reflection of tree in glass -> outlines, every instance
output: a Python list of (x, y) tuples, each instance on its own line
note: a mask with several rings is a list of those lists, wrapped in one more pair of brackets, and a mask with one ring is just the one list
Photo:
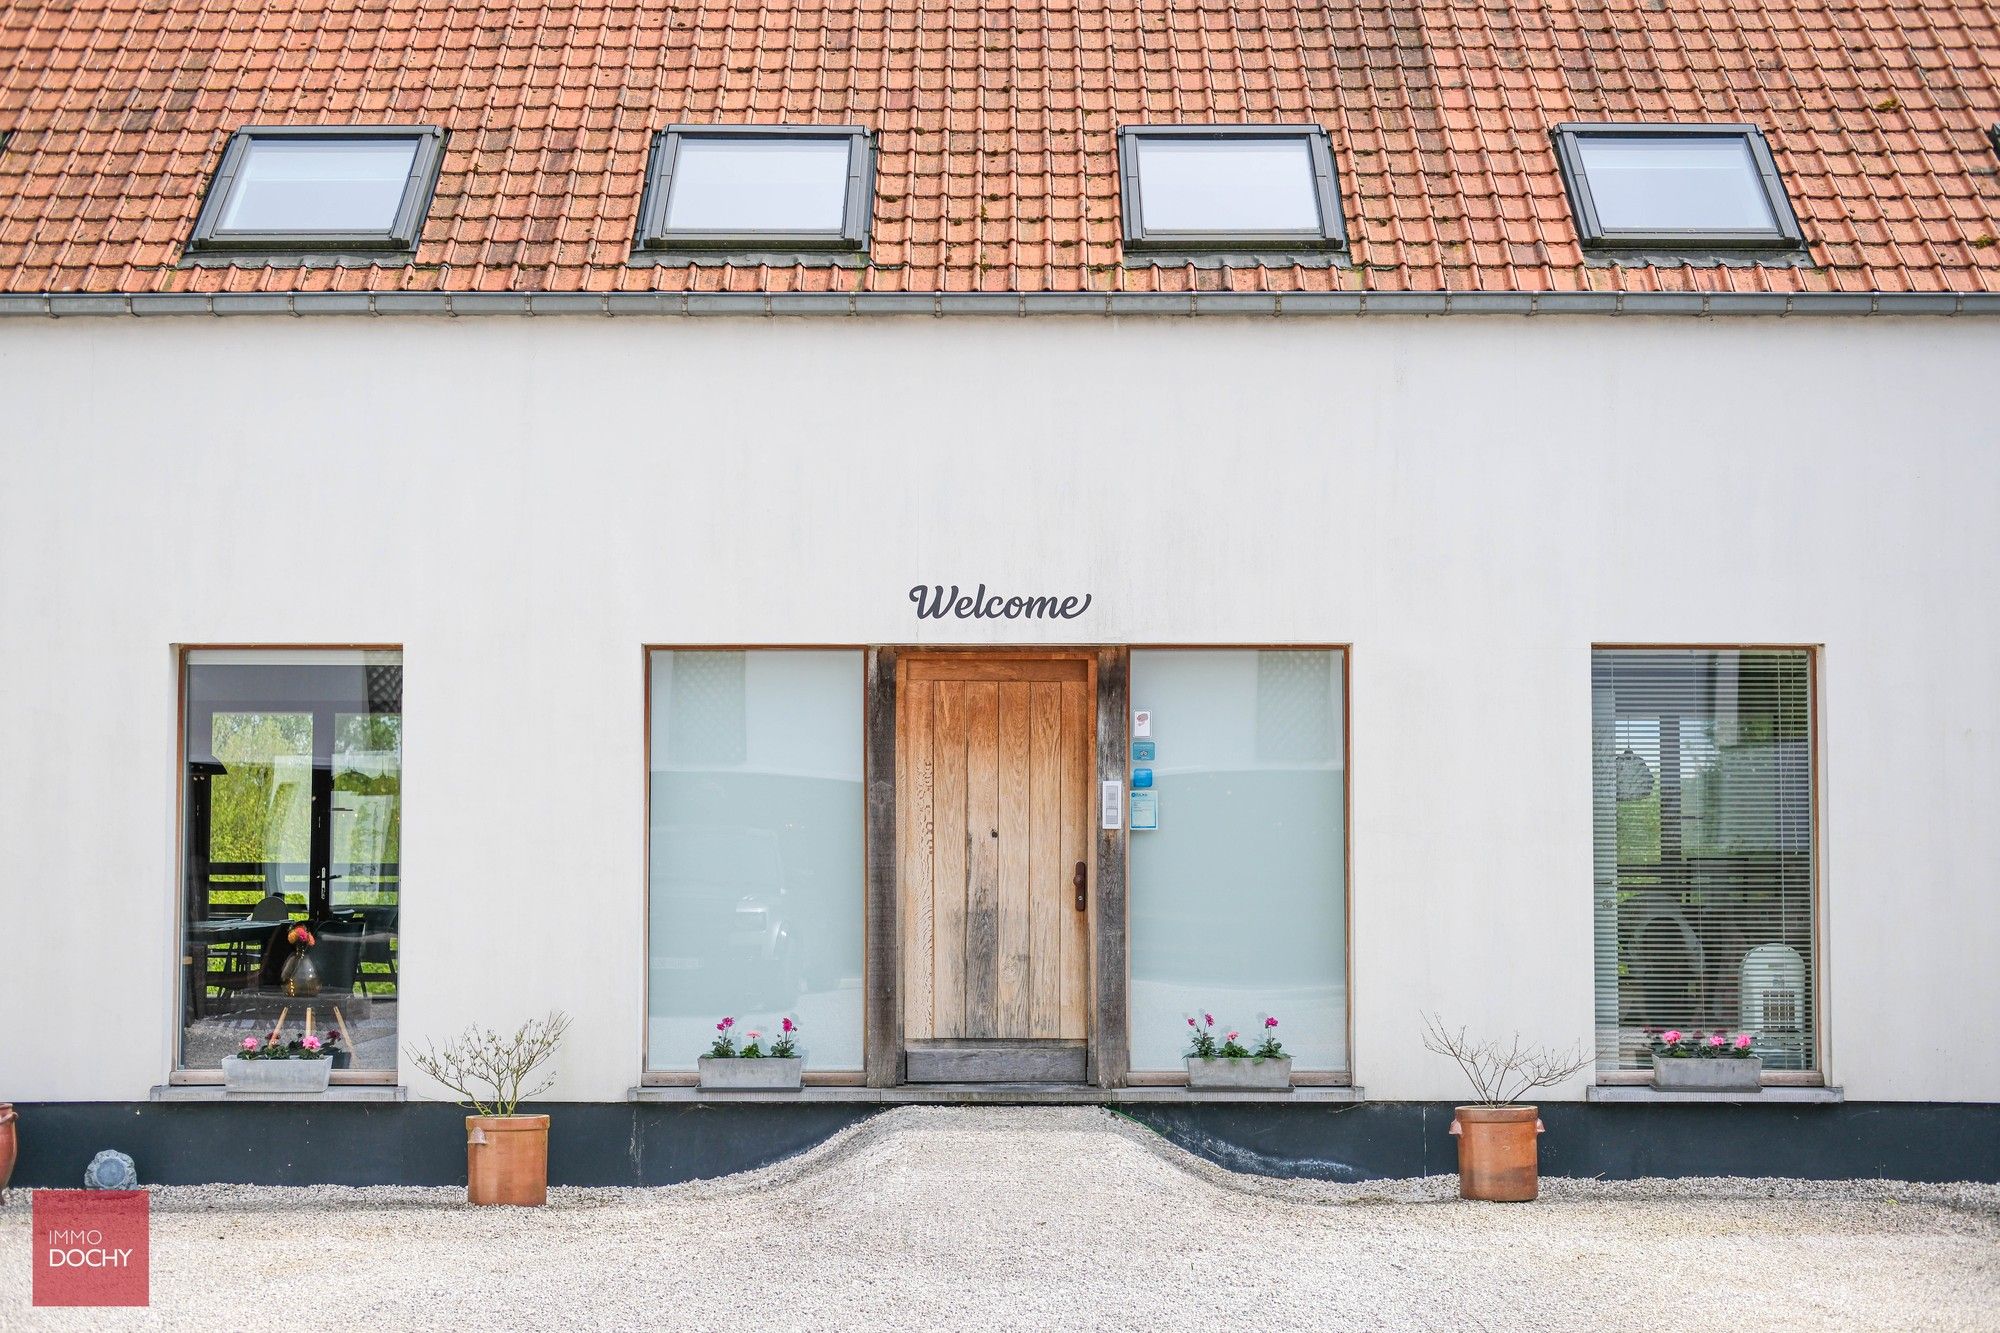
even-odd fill
[(357, 867), (380, 866), (400, 859), (400, 778), (401, 714), (371, 714), (343, 714), (336, 717), (333, 778), (337, 817), (333, 826), (333, 860)]
[(217, 713), (213, 717), (211, 749), (224, 771), (212, 778), (210, 798), (210, 856), (218, 862), (306, 861), (310, 847), (310, 786), (313, 720), (308, 713)]

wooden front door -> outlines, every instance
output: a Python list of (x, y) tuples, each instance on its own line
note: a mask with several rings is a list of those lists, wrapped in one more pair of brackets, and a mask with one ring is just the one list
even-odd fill
[[(898, 793), (904, 1013), (908, 1077), (913, 1081), (1036, 1078), (1082, 1078), (1089, 967), (1089, 889), (1095, 873), (1091, 825), (1096, 727), (1095, 659), (1085, 655), (908, 654), (900, 658), (898, 690)], [(1078, 867), (1083, 867), (1085, 908), (1079, 911)]]

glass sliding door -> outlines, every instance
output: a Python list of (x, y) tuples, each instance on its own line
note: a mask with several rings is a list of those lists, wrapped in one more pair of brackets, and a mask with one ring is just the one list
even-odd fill
[[(1129, 836), (1132, 1068), (1138, 1071), (1180, 1071), (1191, 1017), (1214, 1014), (1218, 1034), (1235, 1027), (1254, 1046), (1266, 1016), (1280, 1019), (1276, 1031), (1300, 1071), (1347, 1071), (1345, 653), (1336, 649), (1134, 650), (1131, 655), (1131, 706), (1149, 714), (1149, 737), (1135, 738), (1134, 797), (1157, 802), (1153, 829), (1135, 817)], [(1151, 788), (1138, 785), (1141, 770), (1151, 774)]]
[(855, 1071), (862, 1067), (863, 841), (863, 655), (856, 650), (656, 650), (650, 658), (650, 826), (647, 1069), (691, 1072), (723, 1017), (735, 1018), (737, 1038), (754, 1029), (768, 1034), (785, 1016), (799, 1022), (808, 1071)]
[[(402, 693), (401, 654), (386, 650), (189, 650), (184, 661), (182, 975), (178, 1069), (210, 1072), (247, 1037), (262, 1036), (284, 1015), (287, 1032), (302, 1028), (310, 1008), (315, 1028), (345, 1034), (336, 1074), (392, 1074), (396, 1067)], [(309, 946), (287, 938), (301, 924), (312, 935)], [(302, 981), (300, 965), (286, 966), (300, 953), (310, 966)]]

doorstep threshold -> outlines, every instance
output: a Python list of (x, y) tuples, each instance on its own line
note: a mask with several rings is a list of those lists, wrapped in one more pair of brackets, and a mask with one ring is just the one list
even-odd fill
[(628, 1100), (635, 1102), (714, 1106), (749, 1103), (912, 1105), (1100, 1105), (1228, 1103), (1296, 1104), (1350, 1104), (1364, 1100), (1363, 1090), (1352, 1086), (1312, 1085), (1285, 1090), (1191, 1089), (1179, 1085), (1106, 1088), (1076, 1084), (1030, 1083), (924, 1083), (881, 1088), (852, 1085), (809, 1085), (796, 1090), (710, 1090), (691, 1085), (642, 1086), (629, 1089)]

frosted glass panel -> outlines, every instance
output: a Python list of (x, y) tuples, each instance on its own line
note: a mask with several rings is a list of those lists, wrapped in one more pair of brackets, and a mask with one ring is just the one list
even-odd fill
[(1145, 136), (1137, 140), (1142, 221), (1146, 231), (1241, 233), (1288, 231), (1317, 233), (1321, 225), (1316, 182), (1308, 139), (1298, 138), (1232, 139), (1177, 139)]
[(345, 232), (388, 232), (393, 226), (419, 145), (412, 138), (384, 140), (254, 141), (248, 147), (220, 223), (223, 230), (263, 232), (298, 231)]
[(1159, 828), (1129, 834), (1133, 1068), (1177, 1071), (1187, 1038), (1186, 1018), (1205, 1010), (1249, 1035), (1266, 1014), (1280, 1018), (1279, 1033), (1300, 1069), (1346, 1070), (1344, 654), (1317, 650), (1137, 650), (1132, 653), (1132, 705), (1152, 713), (1153, 762)]
[(1601, 228), (1612, 231), (1694, 230), (1699, 231), (1769, 230), (1777, 227), (1749, 144), (1740, 137), (1709, 136), (1681, 138), (1581, 136), (1577, 143)]
[(845, 215), (851, 142), (850, 138), (792, 139), (737, 137), (718, 139), (683, 138), (675, 155), (666, 222), (668, 230), (733, 232), (766, 231), (840, 233)]
[(769, 1032), (783, 1015), (800, 1022), (808, 1070), (860, 1069), (863, 904), (862, 659), (855, 651), (663, 651), (652, 654), (651, 823), (648, 1068), (691, 1071), (722, 1016), (733, 1016), (739, 1036), (750, 1027)]

